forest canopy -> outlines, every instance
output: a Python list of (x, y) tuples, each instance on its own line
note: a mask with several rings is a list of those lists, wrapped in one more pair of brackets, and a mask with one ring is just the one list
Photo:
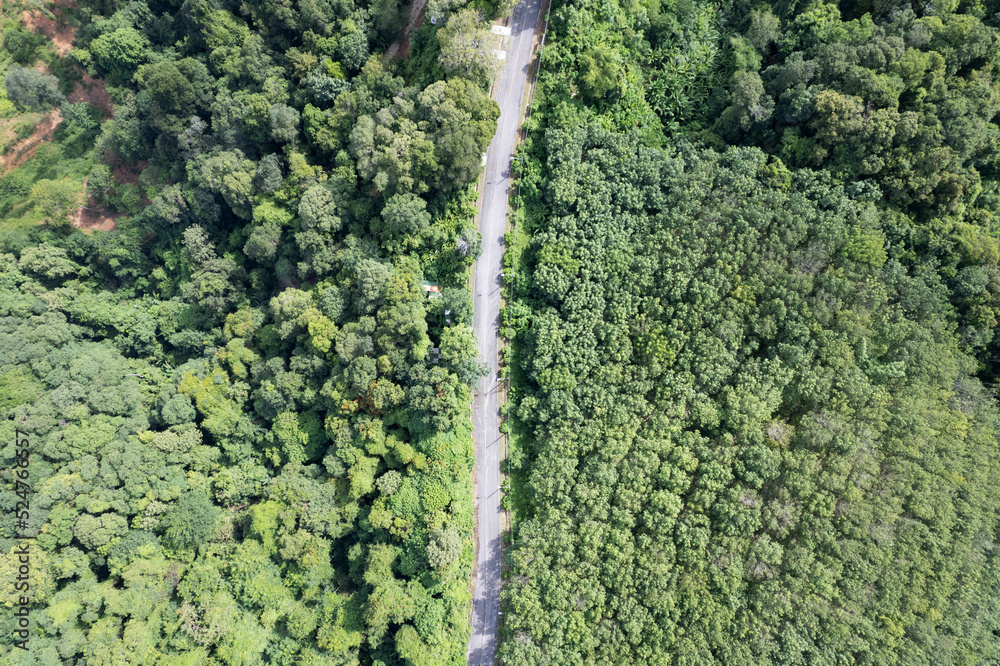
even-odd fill
[[(76, 29), (72, 49), (62, 54), (7, 20), (2, 72), (10, 113), (58, 113), (55, 137), (0, 179), (0, 429), (2, 466), (15, 466), (15, 428), (30, 438), (30, 517), (25, 527), (14, 523), (15, 485), (5, 481), (0, 529), (4, 571), (16, 564), (14, 534), (33, 535), (30, 652), (14, 648), (16, 618), (7, 612), (0, 621), (5, 663), (172, 664), (465, 664), (473, 557), (471, 390), (480, 376), (466, 275), (479, 252), (474, 182), (500, 112), (477, 77), (442, 69), (436, 26), (419, 27), (409, 60), (382, 56), (410, 11), (399, 2), (93, 2), (59, 10), (58, 20)], [(107, 93), (114, 114), (69, 99), (80, 81)], [(84, 233), (75, 228), (81, 204), (112, 219), (111, 231)], [(466, 10), (476, 30), (504, 7), (480, 3)], [(8, 575), (3, 604), (18, 603)], [(428, 298), (427, 284), (438, 284), (440, 298)], [(14, 54), (19, 38), (34, 46)]]
[(504, 593), (504, 634), (499, 653), (505, 664), (981, 664), (1000, 658), (996, 549), (998, 452), (994, 330), (997, 320), (996, 136), (998, 36), (995, 7), (972, 3), (613, 3), (554, 2), (520, 174), (522, 226), (505, 259), (515, 296), (501, 316), (510, 350), (513, 541)]

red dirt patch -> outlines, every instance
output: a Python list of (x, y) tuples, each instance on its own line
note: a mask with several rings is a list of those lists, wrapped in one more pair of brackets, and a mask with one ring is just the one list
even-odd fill
[(94, 79), (84, 71), (81, 81), (76, 83), (73, 91), (67, 96), (67, 100), (74, 103), (84, 101), (102, 112), (102, 119), (111, 119), (114, 115), (114, 107), (102, 80)]
[(401, 35), (400, 39), (392, 43), (386, 51), (386, 55), (390, 57), (398, 56), (403, 59), (408, 59), (410, 54), (410, 46), (409, 39), (413, 29), (421, 24), (426, 10), (427, 0), (413, 0), (410, 9), (409, 20)]
[[(75, 37), (76, 28), (68, 24), (63, 16), (58, 20), (54, 20), (39, 12), (24, 11), (21, 16), (25, 26), (34, 32), (43, 35), (52, 41), (59, 56), (64, 57), (72, 48), (72, 43)], [(101, 111), (105, 120), (114, 116), (113, 104), (105, 89), (103, 81), (92, 78), (88, 73), (82, 72), (82, 81), (76, 83), (74, 89), (67, 97), (68, 101), (75, 103), (85, 101)], [(75, 7), (73, 0), (53, 0), (62, 15), (67, 10)], [(35, 69), (47, 74), (51, 73), (46, 63), (35, 63)]]
[[(24, 11), (21, 16), (24, 24), (29, 30), (44, 35), (53, 42), (57, 54), (61, 57), (65, 56), (72, 48), (72, 43), (75, 36), (76, 28), (62, 21), (55, 20), (39, 12)], [(54, 0), (53, 4), (60, 10), (75, 7), (75, 3), (70, 0)]]
[(148, 160), (139, 160), (134, 163), (127, 163), (116, 154), (109, 152), (107, 162), (111, 169), (114, 181), (121, 184), (129, 184), (140, 185), (140, 174), (149, 166)]
[(33, 156), (42, 142), (50, 140), (56, 128), (63, 119), (59, 110), (52, 110), (39, 121), (33, 134), (29, 137), (20, 141), (10, 148), (7, 154), (0, 157), (0, 171), (6, 173), (22, 164)]
[[(72, 47), (77, 29), (66, 21), (66, 10), (75, 8), (75, 0), (52, 0), (60, 17), (55, 20), (39, 12), (23, 11), (21, 17), (24, 25), (33, 32), (44, 35), (52, 42), (59, 57), (65, 57)], [(6, 156), (0, 157), (0, 171), (7, 172), (19, 166), (33, 156), (41, 143), (50, 140), (62, 117), (57, 109), (44, 116), (32, 136), (14, 145)], [(71, 103), (86, 102), (102, 112), (103, 119), (113, 118), (114, 108), (103, 82), (83, 72), (81, 81), (77, 82), (67, 99)], [(93, 196), (88, 195), (85, 204), (79, 208), (71, 220), (73, 226), (89, 233), (95, 230), (108, 231), (114, 230), (119, 213), (111, 213), (97, 206)], [(138, 170), (132, 175), (127, 168), (118, 167), (114, 170), (116, 178), (123, 182), (138, 182)], [(46, 63), (34, 66), (44, 73), (49, 73)], [(146, 166), (135, 165), (135, 169), (141, 170)]]
[(92, 195), (88, 195), (86, 204), (79, 209), (71, 221), (73, 226), (85, 232), (91, 232), (96, 230), (103, 231), (110, 231), (115, 229), (117, 217), (121, 217), (122, 213), (111, 213), (102, 208), (96, 206)]

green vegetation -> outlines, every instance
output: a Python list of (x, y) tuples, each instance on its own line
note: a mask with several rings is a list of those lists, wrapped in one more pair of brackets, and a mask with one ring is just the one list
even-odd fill
[[(62, 59), (30, 31), (6, 23), (6, 107), (28, 133), (54, 108), (63, 120), (30, 160), (0, 177), (0, 467), (14, 464), (14, 428), (26, 431), (32, 441), (30, 519), (24, 530), (14, 526), (15, 489), (3, 483), (0, 546), (5, 605), (13, 605), (14, 533), (38, 534), (31, 554), (31, 651), (13, 648), (16, 617), (0, 617), (3, 663), (174, 664), (464, 664), (468, 638), (469, 578), (473, 561), (470, 390), (480, 377), (466, 276), (479, 248), (472, 185), (499, 115), (475, 67), (463, 69), (442, 56), (434, 28), (422, 28), (410, 62), (381, 58), (410, 9), (395, 2), (93, 2), (62, 15), (77, 28), (73, 49)], [(87, 104), (65, 102), (75, 82), (95, 77), (115, 103), (113, 119)], [(70, 223), (85, 194), (90, 207), (121, 214), (112, 232), (82, 233)], [(482, 32), (481, 18), (504, 8), (480, 3), (460, 11), (463, 30)], [(442, 298), (428, 299), (424, 281), (438, 283)]]
[(514, 497), (519, 516), (506, 587), (502, 658), (506, 664), (985, 664), (1000, 658), (996, 609), (1000, 593), (995, 547), (1000, 473), (995, 392), (998, 270), (996, 149), (1000, 44), (996, 7), (969, 3), (598, 3), (554, 2), (521, 179), (530, 245), (515, 259), (515, 300), (502, 319), (513, 337)]
[[(11, 19), (0, 16), (4, 33), (0, 42), (0, 76), (4, 83), (0, 92), (0, 217), (0, 230), (32, 227), (40, 223), (64, 225), (79, 206), (85, 189), (84, 182), (97, 157), (95, 142), (99, 134), (102, 111), (85, 101), (71, 103), (66, 99), (82, 77), (69, 58), (61, 58), (52, 43)], [(41, 13), (40, 4), (16, 2), (18, 13), (9, 7), (0, 10), (0, 15), (19, 13), (22, 9)]]

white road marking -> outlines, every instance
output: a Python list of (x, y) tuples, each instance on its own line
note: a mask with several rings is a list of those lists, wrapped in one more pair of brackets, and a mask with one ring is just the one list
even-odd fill
[[(510, 191), (509, 177), (503, 173), (509, 164), (517, 137), (521, 103), (526, 87), (535, 26), (539, 20), (541, 3), (537, 0), (521, 0), (510, 21), (519, 25), (518, 37), (512, 38), (507, 52), (511, 55), (491, 93), (499, 104), (501, 113), (496, 134), (488, 152), (481, 200), (480, 230), (483, 236), (483, 252), (476, 264), (474, 281), (476, 294), (474, 324), (480, 347), (480, 359), (495, 369), (498, 353), (497, 334), (500, 296), (498, 288), (485, 289), (501, 274), (502, 241)], [(500, 484), (498, 383), (494, 375), (483, 379), (475, 394), (474, 407), (475, 436), (479, 495), (479, 539), (477, 556), (479, 571), (471, 616), (472, 628), (468, 653), (468, 666), (493, 666), (497, 644), (497, 619), (500, 614), (499, 602), (501, 558), (500, 496), (503, 492)], [(498, 489), (487, 495), (483, 490), (490, 487)], [(498, 445), (492, 448), (489, 437)]]

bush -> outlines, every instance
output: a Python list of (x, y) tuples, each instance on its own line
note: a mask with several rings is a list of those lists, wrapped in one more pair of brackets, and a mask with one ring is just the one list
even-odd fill
[(139, 213), (143, 208), (141, 188), (131, 182), (115, 186), (118, 201), (116, 207), (119, 211), (134, 215)]
[(75, 104), (63, 103), (62, 110), (63, 119), (55, 133), (55, 138), (62, 143), (64, 153), (68, 156), (73, 157), (79, 156), (86, 152), (92, 145), (97, 136), (100, 124), (99, 113), (96, 109), (86, 102), (80, 102)]
[(24, 118), (14, 123), (13, 130), (18, 139), (25, 139), (31, 136), (34, 132), (38, 124), (33, 120), (29, 118)]
[(15, 62), (22, 64), (31, 64), (36, 58), (37, 50), (45, 42), (44, 37), (31, 32), (21, 25), (14, 27), (8, 27), (4, 30), (3, 39), (3, 47), (13, 58)]
[(10, 118), (17, 114), (17, 110), (14, 104), (8, 99), (4, 98), (0, 100), (0, 118)]
[(27, 195), (31, 190), (32, 183), (30, 177), (21, 169), (16, 169), (0, 177), (0, 195), (7, 197), (18, 197)]

